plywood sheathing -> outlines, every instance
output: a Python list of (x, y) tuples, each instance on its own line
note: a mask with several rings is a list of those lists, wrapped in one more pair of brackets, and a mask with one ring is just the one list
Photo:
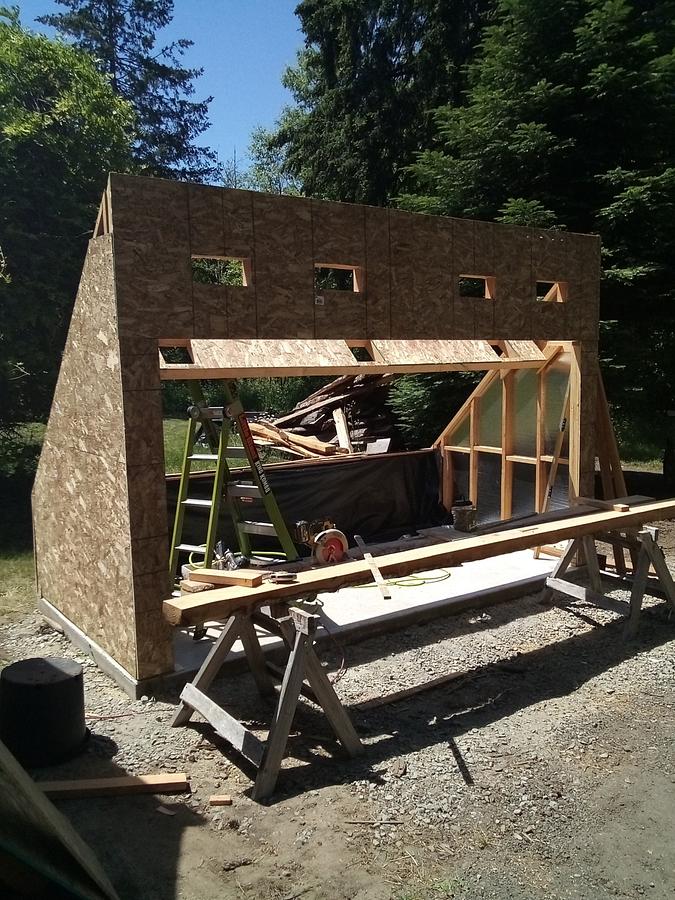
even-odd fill
[(136, 671), (136, 630), (130, 538), (129, 501), (126, 482), (122, 384), (114, 292), (112, 237), (106, 234), (90, 242), (68, 335), (68, 352), (64, 355), (35, 481), (33, 500), (36, 565), (39, 592), (132, 673)]
[(185, 345), (192, 358), (192, 363), (167, 363), (160, 353), (158, 357), (160, 377), (164, 380), (206, 379), (334, 374), (375, 374), (422, 371), (447, 371), (468, 369), (509, 368), (515, 361), (521, 366), (538, 367), (546, 358), (533, 341), (504, 341), (505, 355), (500, 356), (486, 340), (374, 340), (369, 343), (373, 356), (372, 361), (358, 362), (354, 357), (347, 341), (339, 339), (286, 340), (266, 339), (230, 340), (217, 339), (211, 340), (192, 339)]
[[(191, 339), (360, 340), (577, 341), (581, 385), (577, 418), (579, 428), (592, 427), (595, 392), (591, 372), (597, 359), (599, 248), (598, 238), (407, 213), (126, 176), (112, 175), (107, 192), (105, 229), (111, 232), (91, 242), (37, 480), (35, 530), (41, 593), (139, 679), (170, 669), (170, 641), (159, 610), (167, 591), (168, 549), (165, 491), (162, 469), (160, 385), (157, 343), (161, 338), (184, 342)], [(249, 259), (252, 279), (246, 287), (196, 284), (191, 277), (193, 256)], [(317, 304), (314, 277), (316, 264), (359, 266), (361, 292), (322, 292), (324, 302)], [(490, 276), (497, 280), (494, 300), (458, 297), (459, 275)], [(568, 282), (567, 303), (536, 303), (536, 279)], [(580, 484), (590, 476), (591, 442), (585, 435), (578, 448)], [(84, 400), (99, 418), (91, 435), (91, 418), (80, 411)], [(99, 451), (84, 450), (90, 439)]]

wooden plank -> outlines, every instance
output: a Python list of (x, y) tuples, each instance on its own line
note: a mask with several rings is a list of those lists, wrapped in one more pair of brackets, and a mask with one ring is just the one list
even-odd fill
[(345, 413), (344, 408), (340, 406), (333, 409), (332, 413), (335, 424), (338, 441), (339, 446), (351, 453), (353, 449)]
[(224, 710), (191, 683), (187, 683), (181, 694), (181, 699), (204, 718), (214, 729), (214, 730), (243, 756), (256, 766), (260, 765), (264, 750), (264, 744), (259, 738), (247, 729), (236, 719)]
[(432, 679), (424, 683), (401, 689), (387, 694), (374, 697), (356, 704), (357, 709), (364, 711), (370, 709), (392, 704), (416, 695), (436, 688), (456, 680), (468, 674), (467, 672), (452, 672)]
[(232, 806), (232, 797), (229, 795), (211, 795), (208, 802), (210, 806)]
[(360, 535), (355, 534), (354, 539), (357, 544), (363, 551), (363, 558), (369, 566), (375, 582), (383, 599), (387, 600), (391, 598), (391, 591), (389, 586), (386, 582), (381, 573), (371, 553), (365, 550), (366, 545), (363, 539)]
[[(85, 900), (119, 900), (118, 895), (92, 850), (82, 839), (65, 816), (52, 804), (1, 741), (0, 743), (0, 847), (2, 851), (3, 875), (8, 876), (10, 867), (13, 862), (35, 882), (29, 893), (8, 894), (17, 897), (70, 897)], [(6, 880), (2, 878), (3, 886), (7, 889)]]
[(514, 378), (513, 372), (505, 373), (502, 383), (502, 408), (501, 431), (501, 494), (500, 498), (501, 506), (501, 519), (505, 520), (511, 517), (512, 507), (513, 473), (514, 469), (510, 455), (513, 449), (513, 437), (514, 429), (513, 412)]
[(250, 569), (222, 570), (210, 568), (204, 568), (191, 571), (189, 575), (189, 580), (196, 582), (204, 582), (213, 584), (232, 585), (240, 585), (250, 587), (256, 587), (262, 584), (264, 573), (256, 569)]
[[(216, 380), (250, 378), (293, 377), (320, 375), (407, 374), (465, 371), (509, 370), (515, 368), (540, 368), (541, 360), (521, 361), (515, 363), (504, 357), (497, 357), (491, 362), (477, 361), (446, 363), (433, 363), (418, 364), (408, 363), (396, 364), (377, 362), (358, 362), (352, 358), (351, 364), (329, 365), (313, 364), (302, 366), (296, 365), (256, 367), (202, 367), (194, 363), (168, 363), (164, 360), (160, 361), (160, 377), (161, 381), (182, 380)], [(249, 340), (242, 337), (241, 341)]]
[(549, 577), (546, 583), (549, 588), (578, 600), (584, 601), (604, 609), (624, 615), (628, 614), (629, 606), (626, 602), (607, 597), (603, 594), (592, 589), (566, 580)]
[(169, 774), (132, 775), (94, 779), (80, 779), (37, 782), (38, 785), (47, 796), (53, 799), (97, 797), (147, 793), (159, 794), (184, 793), (191, 791), (186, 773), (171, 773)]
[[(239, 636), (241, 616), (231, 616), (226, 623), (216, 641), (201, 666), (190, 687), (206, 690), (216, 676), (235, 641)], [(172, 727), (178, 727), (187, 723), (192, 715), (193, 709), (181, 696), (181, 702), (172, 722)], [(223, 588), (204, 593), (208, 594), (214, 594)], [(202, 594), (183, 596), (204, 596)], [(232, 590), (231, 587), (224, 590)]]
[(599, 509), (610, 509), (621, 512), (627, 512), (630, 508), (630, 504), (623, 502), (617, 502), (610, 500), (604, 500), (593, 498), (583, 497), (579, 497), (575, 499), (580, 505), (589, 506)]
[[(496, 556), (603, 531), (620, 531), (650, 522), (675, 518), (675, 499), (633, 506), (629, 512), (599, 511), (532, 525), (479, 535), (426, 547), (378, 556), (378, 567), (384, 577), (399, 576)], [(164, 616), (174, 625), (196, 624), (251, 605), (301, 596), (309, 592), (329, 592), (351, 584), (366, 583), (372, 572), (365, 561), (358, 560), (300, 572), (296, 584), (276, 585), (266, 583), (255, 589), (227, 587), (197, 595), (169, 598), (164, 603)]]
[(294, 717), (305, 672), (305, 648), (308, 637), (300, 632), (296, 632), (294, 645), (287, 664), (273, 721), (260, 765), (253, 791), (253, 799), (260, 800), (273, 792), (285, 750), (291, 725)]

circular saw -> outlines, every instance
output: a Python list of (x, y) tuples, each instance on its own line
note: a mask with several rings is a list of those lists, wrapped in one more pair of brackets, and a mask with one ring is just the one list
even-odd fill
[(320, 532), (314, 536), (313, 545), (312, 549), (314, 558), (321, 564), (339, 562), (344, 559), (348, 548), (348, 541), (344, 533), (335, 528), (330, 528)]

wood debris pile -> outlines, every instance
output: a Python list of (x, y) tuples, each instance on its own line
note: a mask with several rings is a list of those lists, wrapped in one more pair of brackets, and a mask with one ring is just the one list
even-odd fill
[(394, 375), (362, 374), (338, 377), (297, 404), (291, 412), (275, 420), (274, 425), (283, 429), (287, 436), (297, 440), (317, 439), (325, 446), (333, 447), (337, 452), (344, 451), (338, 444), (336, 425), (333, 412), (339, 409), (345, 410), (351, 441), (356, 451), (365, 450), (366, 445), (379, 439), (388, 438), (395, 444), (396, 432), (392, 413), (385, 403)]

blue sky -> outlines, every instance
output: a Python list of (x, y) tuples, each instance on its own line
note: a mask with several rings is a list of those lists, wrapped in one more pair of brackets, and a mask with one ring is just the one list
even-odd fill
[[(215, 148), (223, 161), (231, 159), (236, 146), (237, 158), (244, 163), (250, 132), (257, 124), (271, 127), (290, 97), (281, 84), (281, 76), (286, 66), (294, 63), (297, 51), (302, 45), (302, 34), (294, 10), (298, 0), (175, 0), (174, 19), (158, 40), (167, 43), (181, 36), (195, 42), (183, 58), (190, 67), (203, 67), (205, 73), (196, 83), (198, 97), (213, 95), (210, 111), (211, 127), (202, 142)], [(22, 24), (43, 31), (50, 31), (34, 21), (37, 16), (62, 9), (51, 0), (9, 0), (20, 5)]]

